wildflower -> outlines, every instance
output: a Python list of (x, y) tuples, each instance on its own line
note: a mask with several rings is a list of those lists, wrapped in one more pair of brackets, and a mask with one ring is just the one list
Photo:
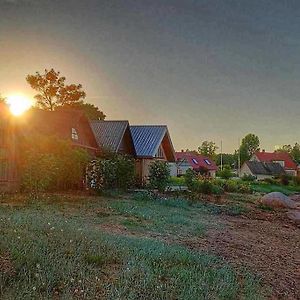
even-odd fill
[(82, 281), (80, 280), (77, 282), (82, 283)]
[(35, 285), (33, 288), (34, 292), (36, 289)]
[(63, 229), (61, 229), (61, 232), (63, 232)]
[(74, 282), (74, 278), (71, 278), (70, 281), (73, 282)]
[(40, 264), (38, 264), (35, 266), (39, 269), (40, 268)]
[(70, 243), (74, 242), (72, 241), (74, 240), (70, 240)]
[(49, 223), (48, 221), (48, 225), (51, 225), (50, 221)]
[(20, 239), (20, 236), (16, 237), (19, 239)]
[(56, 227), (51, 227), (50, 230), (54, 230), (55, 228)]

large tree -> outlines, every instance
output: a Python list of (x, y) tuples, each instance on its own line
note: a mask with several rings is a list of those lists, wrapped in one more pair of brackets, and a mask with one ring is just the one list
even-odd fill
[(207, 156), (214, 160), (216, 159), (216, 151), (218, 148), (214, 142), (210, 141), (205, 141), (200, 145), (202, 146), (198, 147), (198, 152), (203, 155), (206, 156)]
[(290, 154), (294, 161), (297, 161), (295, 162), (300, 163), (300, 144), (296, 142), (294, 146), (288, 145), (284, 145), (279, 149), (275, 151), (278, 152), (286, 152)]
[(45, 69), (43, 75), (38, 72), (34, 75), (28, 75), (25, 80), (29, 83), (32, 88), (38, 92), (35, 96), (35, 98), (37, 101), (37, 106), (40, 108), (53, 111), (56, 108), (68, 104), (72, 104), (80, 102), (85, 98), (86, 94), (82, 89), (82, 84), (77, 84), (79, 85), (73, 84), (67, 85), (65, 82), (66, 78), (60, 75), (60, 72), (58, 72), (53, 69), (49, 70)]
[(240, 153), (241, 163), (243, 163), (251, 158), (251, 157), (255, 152), (259, 151), (260, 141), (258, 136), (254, 134), (250, 133), (251, 134), (247, 134), (242, 140), (240, 148)]

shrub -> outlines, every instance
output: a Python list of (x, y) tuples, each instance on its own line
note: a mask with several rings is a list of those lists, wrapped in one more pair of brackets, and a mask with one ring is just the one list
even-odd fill
[(300, 177), (299, 176), (295, 176), (294, 178), (293, 176), (293, 183), (296, 185), (300, 185)]
[(250, 174), (246, 175), (248, 174), (244, 174), (241, 179), (244, 181), (248, 181), (251, 182), (255, 180), (256, 178), (256, 177)]
[(224, 169), (217, 172), (217, 176), (222, 178), (223, 179), (228, 179), (232, 177), (233, 177), (233, 175), (231, 169), (226, 167), (225, 169), (224, 167)]
[(288, 185), (290, 180), (291, 180), (291, 176), (286, 174), (284, 174), (280, 176), (280, 182), (281, 184), (286, 186)]
[(278, 184), (278, 181), (276, 179), (272, 178), (266, 178), (265, 177), (264, 182), (269, 184), (276, 185)]
[(197, 176), (196, 172), (192, 169), (188, 169), (185, 174), (184, 176), (185, 178), (185, 182), (188, 188), (188, 189), (192, 191), (195, 184), (197, 180)]
[(133, 184), (135, 176), (134, 160), (130, 157), (123, 155), (112, 155), (108, 158), (101, 158), (94, 160), (88, 165), (87, 170), (87, 178), (89, 186), (95, 191), (100, 192), (111, 189), (118, 189), (125, 190), (129, 188)]
[(63, 190), (73, 188), (77, 188), (81, 186), (84, 179), (85, 169), (89, 159), (89, 155), (85, 150), (79, 149), (74, 149), (70, 143), (59, 139), (55, 137), (48, 137), (36, 135), (25, 139), (21, 142), (19, 166), (21, 173), (21, 186), (25, 191), (34, 192), (40, 192), (58, 190)]
[(165, 191), (165, 190), (168, 185), (170, 177), (170, 171), (168, 163), (163, 161), (157, 161), (159, 160), (155, 161), (150, 165), (149, 176), (150, 187), (156, 189), (157, 189), (161, 192)]

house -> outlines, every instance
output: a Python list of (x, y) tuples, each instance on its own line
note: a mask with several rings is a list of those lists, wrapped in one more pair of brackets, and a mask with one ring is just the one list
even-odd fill
[(285, 152), (272, 152), (274, 153), (268, 152), (263, 151), (261, 152), (257, 152), (251, 157), (250, 161), (267, 162), (279, 163), (283, 168), (288, 175), (296, 176), (297, 174), (297, 164), (294, 162), (289, 154)]
[(89, 152), (91, 156), (95, 156), (99, 150), (95, 137), (88, 121), (83, 112), (76, 110), (42, 111), (44, 110), (33, 109), (29, 111), (20, 118), (13, 117), (4, 106), (0, 108), (0, 191), (13, 191), (18, 189), (19, 174), (18, 169), (18, 164), (19, 154), (18, 147), (21, 139), (36, 135), (54, 136), (67, 141), (71, 142), (72, 146), (84, 149)]
[(136, 154), (129, 123), (128, 121), (90, 121), (90, 125), (91, 127), (97, 142), (97, 146), (101, 149), (110, 151), (116, 153), (130, 155), (134, 157)]
[(130, 128), (136, 153), (136, 169), (137, 175), (140, 181), (143, 182), (147, 181), (149, 174), (149, 168), (151, 164), (156, 160), (160, 160), (170, 162), (175, 162), (175, 153), (169, 132), (167, 126), (163, 125), (142, 125), (138, 126), (130, 126)]
[(246, 161), (242, 166), (240, 172), (241, 176), (249, 175), (253, 176), (257, 179), (259, 180), (263, 180), (267, 178), (271, 178), (282, 175), (286, 173), (284, 169), (280, 163), (274, 162), (263, 162), (252, 160), (253, 161)]
[(216, 176), (216, 172), (218, 168), (213, 160), (208, 157), (195, 153), (191, 152), (187, 152), (181, 151), (182, 152), (177, 152), (175, 153), (176, 159), (176, 165), (171, 166), (172, 176), (177, 176), (184, 175), (188, 169), (192, 169), (197, 172), (210, 177), (214, 177)]

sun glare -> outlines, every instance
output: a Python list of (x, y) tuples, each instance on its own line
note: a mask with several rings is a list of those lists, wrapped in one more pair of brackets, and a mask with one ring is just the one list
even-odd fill
[(32, 105), (32, 100), (22, 95), (12, 95), (7, 97), (7, 102), (9, 106), (11, 113), (16, 116), (20, 116), (21, 115), (29, 109)]

